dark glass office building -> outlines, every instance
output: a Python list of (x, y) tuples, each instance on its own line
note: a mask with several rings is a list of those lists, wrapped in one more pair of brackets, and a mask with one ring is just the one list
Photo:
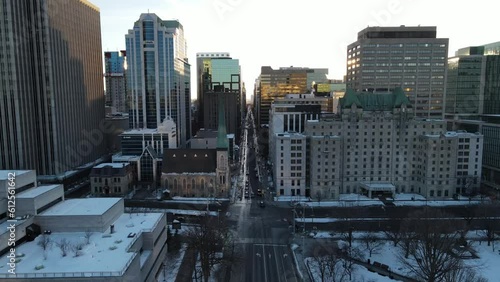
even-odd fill
[(104, 101), (104, 88), (102, 76), (102, 56), (100, 18), (100, 12), (98, 8), (86, 0), (54, 0), (22, 1), (0, 0), (0, 70), (1, 74), (0, 79), (0, 170), (25, 169), (35, 169), (39, 176), (64, 176), (65, 172), (95, 161), (105, 154), (105, 139), (106, 129), (103, 125), (105, 116)]
[(226, 129), (229, 134), (235, 134), (238, 143), (239, 141), (243, 108), (243, 102), (241, 76), (241, 70), (238, 59), (231, 58), (229, 53), (207, 52), (209, 53), (197, 53), (197, 67), (198, 89), (197, 97), (198, 107), (197, 125), (201, 128), (217, 130), (218, 126), (218, 95), (224, 95), (226, 118)]

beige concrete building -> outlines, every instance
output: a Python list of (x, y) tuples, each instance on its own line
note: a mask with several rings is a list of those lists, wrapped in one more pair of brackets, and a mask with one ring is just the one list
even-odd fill
[(274, 135), (274, 140), (273, 157), (272, 161), (273, 165), (273, 173), (277, 196), (308, 196), (306, 189), (306, 136), (299, 133), (279, 133)]
[[(120, 198), (96, 198), (64, 200), (64, 193), (62, 185), (46, 185), (36, 186), (36, 173), (32, 171), (0, 171), (0, 186), (7, 182), (9, 173), (16, 172), (16, 204), (15, 221), (7, 221), (3, 218), (0, 219), (0, 263), (6, 267), (0, 268), (0, 281), (28, 282), (41, 280), (60, 282), (76, 281), (81, 282), (99, 281), (103, 282), (110, 281), (124, 282), (129, 281), (156, 281), (160, 274), (167, 249), (167, 241), (166, 215), (159, 213), (124, 214), (124, 200)], [(15, 247), (15, 274), (9, 271), (11, 269), (9, 256), (13, 247)], [(45, 250), (39, 243), (45, 238), (49, 240)], [(16, 246), (8, 245), (9, 238), (14, 238)], [(11, 233), (9, 227), (15, 224), (15, 233)], [(5, 214), (7, 210), (1, 209), (0, 214)]]
[(432, 26), (409, 26), (387, 27), (374, 26), (363, 29), (358, 33), (357, 40), (349, 45), (346, 53), (347, 61), (346, 80), (347, 88), (354, 89), (358, 91), (368, 90), (383, 91), (391, 91), (400, 86), (410, 99), (414, 115), (423, 118), (443, 118), (446, 93), (447, 57), (449, 40), (445, 38), (437, 38), (437, 28)]

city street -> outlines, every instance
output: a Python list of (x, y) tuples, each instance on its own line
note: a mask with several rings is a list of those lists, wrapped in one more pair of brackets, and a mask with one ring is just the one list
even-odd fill
[[(229, 207), (230, 216), (229, 221), (236, 229), (235, 244), (236, 252), (241, 256), (242, 262), (232, 268), (230, 281), (264, 282), (285, 281), (301, 281), (295, 269), (294, 259), (289, 246), (291, 238), (288, 222), (283, 219), (291, 217), (291, 210), (277, 207), (265, 198), (257, 195), (257, 191), (259, 183), (255, 169), (256, 163), (252, 125), (250, 125), (248, 135), (244, 137), (246, 145), (243, 151), (247, 153), (243, 158), (244, 162), (243, 173), (243, 182), (247, 179), (246, 174), (248, 170), (249, 190), (254, 192), (255, 197), (246, 199), (244, 196), (245, 182), (242, 183), (239, 193), (243, 196), (241, 200), (237, 200), (235, 204)], [(264, 207), (259, 203), (264, 200)]]

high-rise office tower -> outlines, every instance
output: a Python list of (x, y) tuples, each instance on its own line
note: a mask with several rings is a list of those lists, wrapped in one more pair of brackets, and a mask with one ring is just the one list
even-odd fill
[(255, 109), (257, 122), (259, 126), (265, 124), (269, 124), (269, 112), (273, 101), (278, 98), (282, 98), (286, 96), (286, 94), (303, 94), (311, 91), (313, 82), (320, 83), (327, 80), (328, 69), (321, 68), (317, 69), (298, 67), (282, 67), (276, 70), (275, 70), (268, 66), (263, 66), (261, 69), (261, 73), (256, 82), (254, 89)]
[(391, 91), (398, 87), (402, 88), (412, 103), (415, 115), (428, 118), (442, 118), (444, 111), (444, 102), (446, 81), (448, 38), (436, 38), (436, 27), (401, 27), (368, 27), (358, 33), (358, 40), (347, 47), (347, 87), (361, 91)]
[(448, 123), (448, 130), (465, 130), (471, 132), (479, 132), (484, 135), (484, 148), (482, 162), (483, 168), (481, 182), (485, 192), (489, 190), (500, 196), (500, 120), (499, 116), (500, 110), (500, 41), (489, 44), (459, 49), (448, 61), (448, 72), (445, 117)]
[(153, 13), (141, 14), (139, 19), (125, 37), (126, 41), (127, 65), (127, 82), (130, 94), (130, 128), (157, 128), (165, 119), (170, 118), (175, 122), (177, 130), (177, 144), (184, 148), (191, 135), (190, 110), (190, 67), (187, 57), (187, 47), (183, 27), (178, 20), (163, 20)]
[(446, 107), (445, 111), (447, 118), (474, 116), (486, 114), (500, 114), (500, 42), (486, 44), (488, 45), (469, 47), (460, 49), (456, 52), (454, 57), (448, 59), (448, 71), (446, 103)]
[(66, 171), (94, 161), (105, 154), (105, 146), (103, 122), (105, 117), (104, 102), (104, 88), (102, 76), (102, 53), (99, 9), (86, 0), (65, 1), (60, 0), (20, 1), (0, 0), (0, 13), (2, 17), (0, 24), (0, 105), (0, 169), (35, 169), (40, 175), (51, 176), (60, 176)]
[(197, 68), (198, 90), (197, 96), (198, 102), (198, 123), (200, 128), (211, 129), (217, 130), (218, 126), (218, 102), (222, 100), (218, 98), (218, 95), (225, 95), (225, 108), (226, 116), (225, 120), (226, 124), (227, 133), (234, 134), (239, 138), (241, 126), (241, 107), (242, 95), (241, 70), (238, 59), (234, 59), (227, 53), (208, 52), (206, 53), (197, 53)]
[(127, 106), (126, 83), (126, 53), (125, 49), (120, 51), (108, 52), (104, 52), (105, 66), (105, 74), (106, 96), (106, 105), (114, 107), (118, 112), (128, 112)]

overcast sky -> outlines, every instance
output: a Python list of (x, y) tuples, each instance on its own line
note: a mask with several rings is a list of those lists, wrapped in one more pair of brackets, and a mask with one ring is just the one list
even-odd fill
[(260, 72), (260, 67), (268, 65), (274, 68), (286, 66), (328, 68), (330, 78), (342, 79), (346, 69), (346, 46), (357, 39), (357, 32), (368, 26), (392, 26), (407, 25), (437, 26), (437, 37), (450, 39), (449, 54), (453, 55), (456, 50), (463, 47), (500, 41), (498, 14), (500, 3), (493, 0), (475, 0), (468, 3), (432, 0), (293, 0), (90, 0), (101, 10), (101, 20), (103, 51), (112, 51), (126, 48), (124, 36), (141, 14), (148, 12), (155, 13), (164, 20), (178, 19), (184, 27), (192, 76), (192, 97), (196, 97), (196, 52), (230, 52), (232, 57), (239, 59), (242, 71), (242, 78), (246, 85), (248, 100), (253, 92), (253, 85)]

